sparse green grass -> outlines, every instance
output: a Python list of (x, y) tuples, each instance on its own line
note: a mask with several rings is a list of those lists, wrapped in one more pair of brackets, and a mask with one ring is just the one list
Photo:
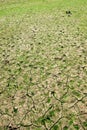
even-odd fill
[[(87, 0), (18, 0), (5, 0), (0, 2), (0, 130), (10, 130), (10, 128), (16, 128), (22, 130), (85, 130), (87, 127), (87, 65), (87, 4)], [(71, 11), (71, 16), (65, 13), (69, 10)]]

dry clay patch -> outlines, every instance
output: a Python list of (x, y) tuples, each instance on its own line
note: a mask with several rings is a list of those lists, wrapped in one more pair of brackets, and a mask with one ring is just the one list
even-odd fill
[(5, 24), (1, 22), (2, 28), (0, 36), (0, 61), (1, 59), (0, 66), (0, 80), (1, 84), (0, 91), (0, 126), (2, 126), (2, 129), (17, 129), (46, 130), (53, 130), (79, 129), (81, 130), (86, 129), (87, 125), (87, 109), (86, 111), (87, 103), (87, 94), (86, 90), (87, 86), (86, 87), (87, 81), (87, 63), (86, 50), (87, 52), (86, 40), (84, 34), (80, 33), (79, 25), (77, 20), (72, 20), (73, 18), (68, 17), (64, 14), (55, 12), (52, 14), (46, 14), (40, 15), (42, 14), (26, 15), (21, 17), (17, 20), (14, 16), (13, 20), (9, 18)]

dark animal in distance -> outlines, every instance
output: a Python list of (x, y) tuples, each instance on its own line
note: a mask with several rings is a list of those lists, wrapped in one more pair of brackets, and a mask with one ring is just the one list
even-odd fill
[(66, 11), (66, 14), (69, 16), (73, 15), (72, 14), (72, 12), (70, 11)]

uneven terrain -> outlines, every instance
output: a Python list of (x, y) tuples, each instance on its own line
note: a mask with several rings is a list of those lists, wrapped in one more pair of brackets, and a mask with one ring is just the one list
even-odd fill
[(0, 130), (87, 130), (87, 0), (4, 0), (0, 0)]

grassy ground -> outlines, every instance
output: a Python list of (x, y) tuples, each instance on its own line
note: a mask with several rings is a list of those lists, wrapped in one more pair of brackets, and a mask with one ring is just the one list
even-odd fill
[[(15, 130), (13, 129), (22, 130), (87, 130), (87, 0), (4, 0), (0, 2), (0, 130)], [(70, 11), (70, 14), (66, 13), (66, 11)]]

